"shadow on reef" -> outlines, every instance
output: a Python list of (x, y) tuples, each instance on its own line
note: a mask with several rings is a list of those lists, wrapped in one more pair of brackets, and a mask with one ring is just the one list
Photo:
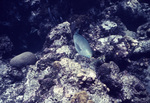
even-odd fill
[(145, 15), (141, 9), (142, 9), (142, 6), (136, 2), (131, 1), (134, 3), (132, 4), (129, 3), (129, 5), (127, 1), (127, 3), (125, 2), (120, 3), (119, 7), (118, 5), (118, 10), (116, 14), (126, 26), (127, 28), (128, 29), (132, 31), (135, 31), (136, 33), (137, 28), (141, 25), (147, 22), (147, 20), (145, 16)]
[[(12, 51), (11, 54), (15, 54), (15, 55), (23, 52), (26, 51), (36, 52), (42, 49), (43, 44), (45, 40), (45, 37), (49, 31), (50, 30), (43, 29), (46, 27), (42, 26), (42, 24), (44, 21), (38, 22), (41, 20), (38, 20), (43, 18), (39, 17), (43, 15), (38, 15), (38, 17), (34, 17), (36, 16), (37, 16), (38, 11), (35, 10), (39, 8), (39, 4), (37, 3), (32, 6), (24, 1), (23, 0), (21, 1), (17, 0), (12, 2), (9, 1), (11, 0), (4, 1), (6, 0), (1, 0), (0, 13), (4, 15), (0, 15), (0, 34), (5, 35), (9, 37), (13, 45)], [(9, 55), (4, 55), (4, 58), (8, 58), (11, 56)], [(34, 18), (34, 21), (33, 19)]]
[[(114, 98), (121, 98), (121, 95), (119, 94), (122, 94), (121, 88), (122, 88), (120, 84), (116, 82), (109, 77), (106, 77), (104, 76), (99, 79), (103, 82), (103, 83), (107, 85), (110, 90), (110, 92), (108, 92), (109, 95)], [(112, 82), (113, 82), (113, 83), (112, 84)]]
[(150, 54), (149, 56), (150, 52), (146, 52), (146, 53), (137, 54), (133, 54), (130, 58), (132, 60), (137, 60), (144, 57), (149, 58), (150, 58)]

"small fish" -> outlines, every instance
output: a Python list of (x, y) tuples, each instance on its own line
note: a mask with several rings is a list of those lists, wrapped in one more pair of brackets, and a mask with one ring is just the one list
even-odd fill
[(91, 58), (93, 53), (92, 52), (91, 48), (88, 42), (84, 37), (79, 34), (78, 35), (78, 30), (74, 33), (73, 37), (75, 48), (76, 50), (79, 54), (89, 58)]

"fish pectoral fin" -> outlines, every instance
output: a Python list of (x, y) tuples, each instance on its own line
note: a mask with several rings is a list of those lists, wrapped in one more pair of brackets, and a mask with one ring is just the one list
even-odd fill
[(76, 43), (75, 42), (75, 46), (78, 52), (82, 51), (81, 50), (80, 46)]

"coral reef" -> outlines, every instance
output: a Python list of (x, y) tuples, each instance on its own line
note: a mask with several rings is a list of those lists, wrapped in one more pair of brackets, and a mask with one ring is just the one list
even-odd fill
[[(47, 0), (43, 1), (39, 0), (24, 0), (15, 2), (0, 1), (5, 5), (0, 6), (0, 17), (0, 28), (1, 26), (0, 34), (5, 35), (0, 37), (0, 103), (149, 103), (150, 99), (150, 29), (150, 8), (148, 1), (140, 0), (95, 0), (95, 3), (91, 0), (78, 0), (74, 1), (70, 0), (57, 0), (53, 1)], [(92, 51), (92, 58), (87, 58), (75, 50), (80, 50), (74, 44), (73, 35), (78, 28), (78, 33), (87, 40)], [(84, 42), (83, 38), (79, 41), (74, 41), (84, 46)], [(24, 54), (25, 51), (30, 51), (34, 53), (27, 52)], [(21, 53), (24, 53), (22, 54), (16, 57), (16, 55)], [(5, 17), (11, 18), (8, 21)], [(87, 48), (83, 48), (84, 51)]]

